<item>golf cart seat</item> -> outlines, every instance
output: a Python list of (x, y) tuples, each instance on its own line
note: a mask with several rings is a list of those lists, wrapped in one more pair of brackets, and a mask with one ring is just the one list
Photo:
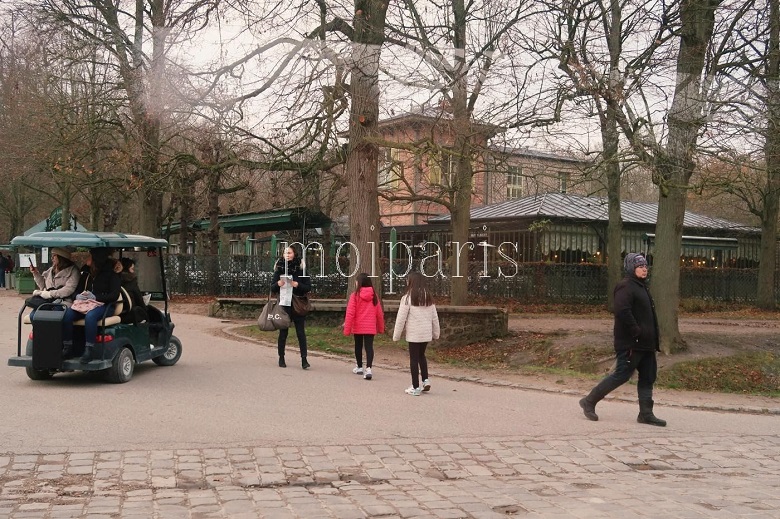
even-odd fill
[[(121, 314), (128, 310), (127, 306), (131, 305), (130, 299), (125, 289), (120, 287), (120, 294), (116, 301), (113, 313), (109, 316), (106, 316), (104, 320), (98, 322), (98, 326), (110, 326), (122, 323), (121, 322)], [(73, 326), (85, 326), (85, 319), (80, 319), (73, 322)]]
[[(121, 323), (121, 314), (129, 310), (132, 305), (129, 295), (124, 288), (120, 288), (120, 295), (116, 302), (114, 310), (111, 316), (107, 316), (103, 321), (98, 323), (99, 326), (109, 326)], [(85, 322), (84, 319), (80, 319), (73, 322), (73, 325), (78, 326), (84, 326)], [(23, 322), (26, 324), (31, 324), (30, 314), (24, 315)]]

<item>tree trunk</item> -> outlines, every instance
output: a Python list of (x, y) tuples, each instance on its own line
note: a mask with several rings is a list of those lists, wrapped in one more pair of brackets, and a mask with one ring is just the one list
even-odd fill
[(619, 90), (620, 58), (622, 51), (622, 13), (620, 0), (610, 0), (610, 24), (608, 38), (608, 47), (610, 51), (610, 67), (608, 91), (611, 95), (606, 107), (601, 123), (601, 129), (604, 154), (603, 158), (607, 183), (608, 215), (607, 243), (608, 279), (607, 306), (611, 312), (614, 308), (614, 288), (623, 276), (622, 259), (622, 232), (623, 226), (621, 210), (621, 170), (619, 158), (619, 135), (617, 125), (617, 114), (614, 99), (623, 97)]
[(659, 327), (661, 349), (666, 353), (672, 353), (686, 349), (686, 344), (679, 333), (678, 318), (680, 275), (680, 257), (683, 222), (686, 202), (686, 192), (682, 189), (675, 189), (666, 196), (661, 196), (659, 200), (656, 228), (656, 247), (653, 254), (651, 289), (654, 296)]
[[(349, 125), (349, 146), (345, 169), (347, 190), (349, 198), (350, 236), (351, 243), (349, 272), (344, 272), (352, 277), (363, 271), (371, 276), (380, 276), (378, 258), (380, 244), (378, 190), (378, 147), (366, 140), (376, 136), (379, 111), (379, 93), (378, 75), (381, 46), (384, 40), (385, 17), (388, 3), (380, 0), (367, 0), (363, 2), (356, 2), (354, 20), (354, 35), (352, 44), (351, 91), (351, 103)], [(354, 283), (348, 283), (348, 293), (354, 289)]]
[[(461, 250), (452, 250), (452, 262), (458, 262), (452, 265), (451, 280), (451, 305), (466, 305), (468, 301), (469, 254), (470, 222), (470, 210), (472, 197), (473, 175), (471, 160), (472, 150), (471, 114), (468, 107), (467, 67), (465, 61), (465, 51), (456, 52), (451, 102), (453, 114), (452, 130), (455, 136), (453, 154), (450, 160), (457, 160), (452, 181), (454, 196), (451, 218), (452, 224), (452, 244)], [(453, 22), (454, 47), (461, 50), (465, 49), (466, 35), (466, 11), (464, 0), (453, 0)]]
[(219, 204), (219, 194), (217, 190), (218, 184), (219, 172), (211, 170), (207, 172), (208, 191), (207, 196), (208, 202), (209, 229), (205, 234), (205, 238), (209, 245), (209, 258), (207, 274), (207, 285), (209, 288), (209, 293), (216, 294), (220, 294), (219, 263), (219, 224), (218, 219), (220, 211)]
[(694, 157), (696, 150), (698, 134), (705, 121), (702, 86), (705, 58), (713, 33), (715, 12), (721, 0), (682, 0), (680, 10), (681, 23), (680, 32), (680, 45), (676, 68), (676, 86), (672, 103), (668, 115), (668, 140), (665, 150), (658, 150), (655, 167), (660, 190), (656, 231), (656, 249), (653, 257), (652, 286), (658, 318), (661, 348), (666, 354), (684, 350), (686, 345), (679, 332), (678, 319), (680, 263), (682, 243), (682, 233), (688, 184), (695, 167)]
[(471, 175), (457, 173), (459, 180), (459, 187), (455, 194), (455, 201), (451, 215), (452, 227), (451, 284), (451, 305), (467, 305), (468, 299), (469, 255), (472, 247), (469, 242), (471, 191), (462, 189), (465, 184), (471, 185), (472, 181)]
[(764, 150), (767, 172), (767, 179), (761, 224), (761, 237), (757, 294), (757, 306), (767, 309), (774, 309), (776, 305), (775, 289), (776, 255), (780, 188), (780, 0), (771, 0), (769, 21), (770, 25), (770, 33), (767, 66), (767, 98), (766, 102), (767, 124)]
[(71, 192), (70, 185), (65, 185), (62, 192), (61, 197), (61, 230), (65, 231), (70, 230), (71, 216)]
[(621, 211), (621, 171), (618, 154), (618, 137), (614, 109), (608, 107), (605, 125), (602, 129), (602, 137), (604, 144), (604, 166), (607, 183), (608, 215), (607, 242), (607, 259), (608, 281), (607, 304), (609, 311), (613, 310), (614, 288), (623, 276), (622, 259), (622, 233), (623, 225)]
[(192, 220), (192, 208), (191, 199), (188, 192), (182, 192), (180, 204), (180, 228), (179, 241), (180, 245), (179, 252), (179, 286), (183, 287), (186, 286), (188, 275), (185, 265), (189, 253), (188, 248), (188, 242), (190, 238), (189, 226)]
[[(161, 115), (164, 109), (162, 93), (165, 70), (165, 57), (167, 30), (165, 26), (165, 13), (163, 0), (152, 0), (149, 4), (150, 20), (152, 27), (152, 53), (149, 76), (145, 79), (142, 71), (142, 60), (140, 49), (142, 38), (143, 2), (136, 1), (136, 29), (132, 69), (128, 63), (121, 69), (139, 141), (140, 159), (136, 173), (141, 186), (139, 191), (140, 203), (139, 233), (150, 236), (159, 236), (161, 232), (162, 218), (162, 189), (160, 188), (159, 167)], [(148, 87), (148, 100), (146, 96)]]

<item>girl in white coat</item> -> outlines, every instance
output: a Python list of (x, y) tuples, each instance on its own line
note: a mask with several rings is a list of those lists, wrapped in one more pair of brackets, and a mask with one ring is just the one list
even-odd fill
[[(434, 339), (438, 339), (440, 335), (440, 325), (435, 305), (432, 296), (426, 287), (425, 278), (420, 272), (411, 272), (407, 278), (407, 289), (399, 304), (399, 308), (394, 327), (393, 340), (398, 341), (405, 328), (405, 337), (409, 345), (410, 367), (412, 385), (404, 391), (408, 394), (414, 396), (419, 396), (423, 391), (428, 392), (431, 387), (429, 379), (427, 360), (425, 354), (428, 343)], [(420, 384), (420, 374), (422, 378), (422, 388)]]

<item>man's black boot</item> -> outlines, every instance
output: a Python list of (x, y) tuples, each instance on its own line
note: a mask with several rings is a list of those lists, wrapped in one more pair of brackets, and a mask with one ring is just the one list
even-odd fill
[(589, 399), (589, 397), (585, 397), (579, 400), (579, 404), (582, 409), (584, 414), (589, 420), (594, 421), (598, 421), (598, 417), (595, 411), (595, 403), (592, 403)]
[(280, 367), (284, 368), (288, 367), (286, 365), (284, 356), (280, 356), (279, 358), (278, 365)]
[(636, 421), (640, 423), (663, 427), (667, 426), (667, 422), (656, 417), (653, 412), (653, 400), (639, 400), (640, 411)]
[(63, 343), (62, 358), (64, 359), (71, 358), (73, 355), (73, 344), (72, 340), (64, 340)]
[(582, 409), (585, 416), (592, 421), (598, 421), (598, 417), (595, 411), (596, 404), (602, 400), (610, 391), (604, 391), (601, 384), (599, 384), (591, 390), (588, 395), (580, 400), (579, 404)]
[(302, 369), (307, 369), (311, 366), (310, 365), (307, 361), (307, 359), (306, 357), (302, 357)]

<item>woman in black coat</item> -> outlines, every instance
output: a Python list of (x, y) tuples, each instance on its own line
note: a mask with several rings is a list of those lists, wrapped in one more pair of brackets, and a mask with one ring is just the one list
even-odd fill
[(135, 261), (127, 257), (122, 257), (117, 264), (121, 280), (121, 285), (130, 297), (130, 311), (122, 314), (121, 319), (123, 323), (129, 323), (136, 324), (144, 322), (148, 319), (148, 314), (142, 293), (139, 287), (137, 275), (135, 271)]
[[(287, 247), (284, 252), (284, 256), (277, 261), (270, 290), (274, 293), (279, 293), (286, 283), (291, 283), (293, 296), (305, 296), (311, 289), (311, 284), (309, 276), (304, 276), (301, 258), (293, 247)], [(300, 350), (302, 368), (307, 370), (310, 366), (307, 360), (307, 341), (305, 331), (305, 316), (297, 315), (290, 305), (281, 307), (288, 313), (295, 328)], [(279, 330), (278, 343), (279, 367), (286, 367), (285, 356), (285, 348), (289, 329)]]
[(85, 313), (78, 312), (69, 307), (66, 311), (63, 322), (63, 357), (72, 357), (73, 345), (73, 322), (84, 318), (85, 344), (84, 353), (80, 360), (83, 364), (92, 361), (92, 350), (97, 338), (98, 323), (102, 320), (103, 316), (113, 314), (114, 306), (120, 294), (121, 280), (119, 274), (114, 271), (115, 260), (110, 257), (111, 250), (107, 248), (92, 248), (81, 272), (81, 277), (75, 293), (75, 300), (94, 300), (103, 304), (92, 309)]

